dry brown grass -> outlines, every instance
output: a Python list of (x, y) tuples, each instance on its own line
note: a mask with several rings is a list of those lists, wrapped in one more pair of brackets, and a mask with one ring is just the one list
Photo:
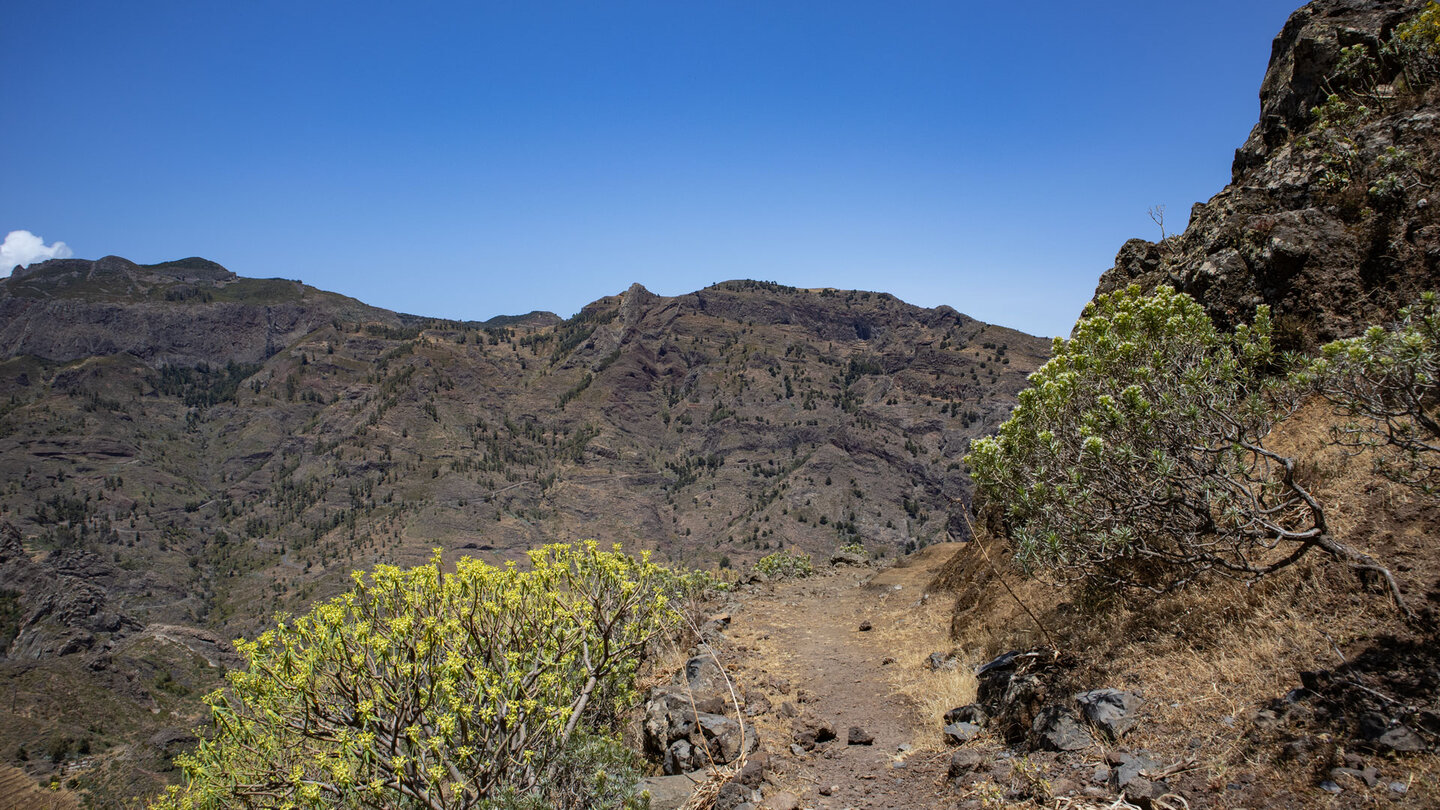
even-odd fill
[[(1069, 676), (1076, 688), (1114, 687), (1140, 690), (1144, 696), (1143, 722), (1124, 744), (1176, 760), (1195, 756), (1199, 768), (1220, 791), (1241, 772), (1266, 780), (1291, 796), (1315, 796), (1315, 770), (1279, 765), (1277, 745), (1258, 744), (1251, 734), (1255, 711), (1299, 685), (1299, 671), (1336, 668), (1366, 649), (1399, 638), (1422, 644), (1435, 644), (1434, 631), (1407, 627), (1383, 591), (1367, 586), (1349, 569), (1315, 552), (1295, 566), (1253, 585), (1215, 578), (1178, 592), (1159, 596), (1076, 586), (1054, 587), (1023, 576), (1010, 561), (1001, 540), (987, 537), (993, 566), (972, 545), (946, 564), (935, 585), (953, 590), (951, 637), (964, 655), (980, 663), (1006, 650), (1043, 645), (1045, 636), (996, 579), (999, 574), (1078, 664)], [(1275, 448), (1301, 459), (1300, 474), (1321, 501), (1336, 537), (1391, 566), (1413, 608), (1440, 584), (1440, 556), (1435, 549), (1436, 504), (1371, 472), (1371, 459), (1334, 446), (1330, 431), (1337, 419), (1312, 403), (1273, 436)], [(1413, 783), (1404, 803), (1416, 807), (1440, 802), (1440, 757), (1425, 755), (1386, 763), (1385, 779)]]
[[(974, 675), (977, 658), (958, 649), (949, 636), (948, 627), (951, 606), (949, 600), (930, 594), (927, 587), (934, 578), (929, 572), (939, 560), (963, 548), (960, 543), (933, 546), (876, 576), (869, 587), (883, 594), (882, 598), (904, 600), (916, 604), (904, 610), (891, 611), (872, 631), (879, 646), (892, 651), (895, 662), (884, 669), (891, 694), (900, 696), (917, 716), (917, 726), (931, 731), (915, 741), (917, 748), (926, 751), (944, 748), (943, 716), (951, 709), (974, 701), (977, 682)], [(934, 652), (956, 655), (955, 668), (932, 670), (926, 664), (927, 657)], [(897, 585), (902, 586), (900, 591), (888, 590)]]

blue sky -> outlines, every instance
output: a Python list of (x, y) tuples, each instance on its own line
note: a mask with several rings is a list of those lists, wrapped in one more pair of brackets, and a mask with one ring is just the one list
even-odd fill
[(0, 233), (23, 228), (92, 259), (109, 253), (148, 263), (200, 254), (248, 276), (296, 278), (391, 309), (468, 320), (545, 308), (566, 315), (637, 280), (661, 294), (680, 294), (730, 277), (889, 291), (916, 305), (949, 305), (981, 319), (1045, 335), (1066, 333), (1125, 238), (1158, 236), (1146, 208), (1165, 204), (1171, 231), (1183, 227), (1190, 206), (1224, 187), (1233, 153), (1258, 117), (1257, 93), (1271, 44), (1297, 0), (1011, 4), (763, 1), (374, 3), (355, 0), (50, 2), (8, 3), (0, 38)]

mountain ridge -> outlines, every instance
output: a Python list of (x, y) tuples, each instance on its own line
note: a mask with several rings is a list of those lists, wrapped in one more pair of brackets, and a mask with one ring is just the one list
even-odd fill
[[(26, 694), (24, 713), (0, 713), (0, 740), (83, 739), (118, 770), (85, 769), (88, 790), (113, 797), (151, 792), (167, 779), (163, 754), (202, 717), (196, 698), (216, 685), (216, 639), (258, 633), (277, 612), (295, 612), (348, 586), (350, 572), (380, 563), (418, 564), (440, 547), (447, 562), (466, 555), (501, 564), (544, 542), (594, 539), (646, 550), (686, 567), (741, 567), (782, 546), (822, 557), (853, 541), (880, 557), (965, 535), (954, 509), (970, 495), (959, 460), (969, 442), (1005, 418), (1026, 378), (1048, 354), (1049, 341), (976, 321), (950, 308), (916, 308), (890, 295), (732, 280), (679, 296), (659, 296), (638, 285), (591, 303), (569, 320), (542, 313), (477, 323), (400, 315), (286, 280), (248, 280), (201, 259), (141, 267), (115, 257), (41, 264), (0, 285), (0, 474), (0, 521), (9, 523), (2, 566), (17, 573), (0, 603), (12, 626), (0, 628), (0, 685)], [(101, 709), (77, 711), (76, 697)]]

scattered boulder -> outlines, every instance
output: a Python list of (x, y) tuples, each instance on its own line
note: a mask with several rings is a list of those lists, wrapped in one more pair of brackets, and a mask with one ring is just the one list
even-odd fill
[(1425, 751), (1427, 747), (1423, 739), (1409, 727), (1402, 724), (1397, 724), (1384, 732), (1371, 743), (1376, 750), (1385, 753), (1416, 753)]
[(1115, 752), (1106, 757), (1111, 767), (1109, 777), (1109, 785), (1112, 790), (1118, 792), (1124, 789), (1134, 780), (1141, 777), (1142, 773), (1155, 771), (1160, 767), (1159, 763), (1142, 754), (1134, 754), (1123, 752)]
[(724, 696), (729, 693), (729, 687), (725, 674), (707, 645), (702, 645), (697, 654), (687, 661), (682, 671), (683, 681), (693, 692)]
[(709, 644), (725, 638), (723, 632), (729, 625), (731, 618), (729, 614), (720, 614), (709, 619), (699, 627), (700, 638), (704, 643)]
[(817, 744), (832, 741), (838, 736), (834, 726), (830, 723), (812, 718), (808, 718), (795, 724), (793, 728), (793, 736), (794, 742), (805, 750), (813, 750)]
[(1156, 783), (1144, 777), (1137, 776), (1131, 779), (1123, 789), (1123, 795), (1128, 801), (1146, 807), (1150, 806), (1153, 801), (1163, 795), (1166, 791), (1163, 783)]
[(829, 559), (830, 564), (837, 566), (843, 565), (862, 566), (867, 564), (868, 560), (863, 554), (847, 551), (837, 551)]
[(1066, 664), (1049, 648), (1042, 648), (1026, 651), (1011, 651), (997, 657), (977, 670), (977, 705), (990, 717), (990, 724), (1007, 743), (1016, 744), (1030, 736), (1035, 717), (1052, 692), (1051, 681)]
[(754, 728), (743, 728), (738, 721), (722, 715), (705, 713), (699, 715), (697, 723), (707, 745), (706, 750), (716, 758), (717, 764), (724, 764), (736, 761), (741, 755), (755, 749), (759, 745)]
[(744, 711), (745, 716), (750, 717), (766, 714), (772, 710), (773, 706), (767, 697), (762, 693), (757, 692), (750, 695), (746, 701)]
[(1143, 700), (1136, 692), (1105, 688), (1078, 693), (1074, 696), (1085, 719), (1093, 726), (1101, 731), (1112, 740), (1117, 739), (1132, 730), (1138, 721), (1137, 710)]
[(868, 620), (866, 620), (861, 622), (857, 629), (861, 632), (866, 632), (870, 631), (873, 627), (872, 623)]
[(703, 766), (703, 762), (697, 763), (694, 748), (687, 739), (682, 738), (673, 741), (670, 746), (666, 749), (662, 764), (663, 771), (668, 775), (677, 775), (693, 771)]
[(642, 780), (641, 788), (650, 794), (650, 810), (675, 810), (685, 804), (693, 792), (696, 783), (690, 778), (682, 775), (649, 777)]
[(872, 745), (874, 741), (874, 736), (858, 726), (851, 726), (848, 731), (847, 742), (848, 745)]
[(949, 654), (938, 652), (934, 652), (929, 655), (925, 662), (925, 667), (930, 670), (937, 671), (944, 671), (955, 670), (957, 663), (955, 657)]
[(758, 800), (759, 797), (755, 790), (733, 780), (722, 785), (711, 806), (711, 810), (738, 810), (742, 808), (753, 808), (752, 800)]
[(978, 751), (967, 749), (963, 749), (952, 753), (947, 775), (952, 779), (958, 778), (967, 774), (974, 770), (984, 763), (985, 755)]
[(1074, 751), (1084, 749), (1092, 743), (1090, 736), (1073, 712), (1065, 707), (1052, 705), (1044, 708), (1036, 715), (1031, 727), (1031, 746), (1037, 749), (1055, 751)]
[(943, 731), (948, 741), (957, 745), (962, 745), (972, 740), (980, 734), (983, 730), (981, 726), (966, 722), (957, 722), (946, 725)]
[(1335, 767), (1330, 770), (1329, 775), (1332, 781), (1343, 784), (1347, 778), (1352, 778), (1362, 783), (1367, 787), (1374, 787), (1379, 783), (1380, 771), (1372, 766), (1364, 769), (1360, 769), (1345, 767)]
[(983, 727), (989, 722), (989, 716), (979, 704), (972, 703), (952, 709), (946, 712), (944, 718), (945, 724), (962, 723), (967, 723)]
[(745, 765), (736, 776), (737, 781), (750, 788), (758, 788), (766, 776), (769, 765), (769, 758), (767, 754), (758, 751), (747, 757)]
[(739, 721), (726, 715), (733, 707), (723, 672), (711, 655), (693, 656), (677, 676), (674, 684), (654, 688), (646, 704), (642, 730), (645, 751), (660, 762), (664, 773), (671, 775), (684, 773), (712, 765), (733, 762), (743, 753), (757, 748), (758, 740), (754, 728), (743, 728)]

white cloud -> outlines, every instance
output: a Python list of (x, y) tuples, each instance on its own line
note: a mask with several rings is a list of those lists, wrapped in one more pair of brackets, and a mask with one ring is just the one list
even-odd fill
[(15, 230), (8, 233), (0, 247), (0, 276), (8, 275), (16, 265), (23, 266), (55, 258), (67, 258), (73, 256), (73, 252), (64, 242), (58, 241), (49, 246), (45, 245), (42, 238), (26, 230)]

